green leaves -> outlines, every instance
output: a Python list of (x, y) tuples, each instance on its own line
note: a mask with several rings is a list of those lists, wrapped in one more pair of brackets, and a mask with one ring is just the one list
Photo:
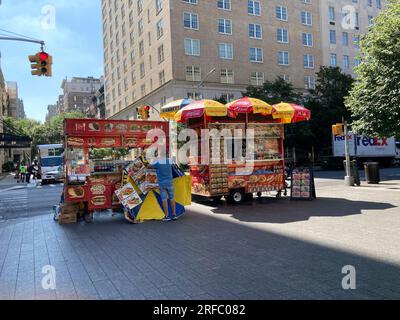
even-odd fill
[(361, 41), (361, 48), (363, 63), (355, 70), (359, 75), (354, 86), (346, 100), (346, 104), (355, 119), (354, 124), (357, 129), (365, 134), (383, 136), (395, 136), (400, 138), (400, 0), (394, 0), (389, 4), (388, 8), (375, 19), (370, 31)]

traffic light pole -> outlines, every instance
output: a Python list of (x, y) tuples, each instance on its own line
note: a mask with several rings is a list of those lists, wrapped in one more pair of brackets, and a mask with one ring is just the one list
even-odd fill
[(0, 40), (18, 41), (22, 42), (26, 42), (40, 44), (41, 46), (41, 50), (43, 50), (45, 45), (45, 42), (40, 40), (32, 40), (24, 38), (14, 37), (0, 37)]
[(349, 141), (349, 134), (348, 125), (347, 121), (343, 121), (344, 125), (345, 143), (345, 148), (346, 166), (346, 170), (345, 185), (348, 186), (354, 186), (355, 180), (354, 181), (354, 176), (352, 175), (351, 164), (350, 152)]

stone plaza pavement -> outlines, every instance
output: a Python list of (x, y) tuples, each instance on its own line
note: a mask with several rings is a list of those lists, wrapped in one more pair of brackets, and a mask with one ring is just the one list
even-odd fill
[[(400, 299), (400, 180), (389, 180), (378, 186), (343, 187), (343, 181), (326, 177), (317, 180), (318, 200), (311, 202), (304, 202), (266, 198), (234, 207), (223, 203), (216, 205), (204, 202), (190, 206), (187, 215), (176, 222), (168, 223), (149, 222), (139, 225), (129, 225), (120, 217), (105, 213), (98, 216), (93, 224), (79, 223), (75, 225), (58, 226), (49, 214), (0, 222), (0, 299), (234, 299)], [(342, 268), (348, 264), (356, 268), (356, 290), (342, 290)], [(47, 265), (55, 266), (56, 273), (56, 290), (43, 290), (42, 285), (42, 268)]]

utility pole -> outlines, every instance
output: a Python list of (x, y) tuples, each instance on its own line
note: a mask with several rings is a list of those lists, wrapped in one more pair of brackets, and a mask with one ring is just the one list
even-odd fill
[(352, 174), (351, 170), (350, 153), (349, 141), (349, 137), (348, 122), (343, 120), (344, 125), (345, 143), (345, 148), (346, 166), (346, 170), (345, 185), (348, 186), (354, 186), (355, 180), (353, 175)]

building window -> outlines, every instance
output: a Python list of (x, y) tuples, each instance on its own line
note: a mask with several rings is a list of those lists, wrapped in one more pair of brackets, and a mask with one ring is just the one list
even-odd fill
[(193, 66), (186, 66), (186, 80), (189, 81), (201, 81), (201, 70), (199, 66), (195, 66), (191, 65)]
[(140, 77), (143, 78), (145, 77), (145, 66), (143, 62), (140, 64)]
[(334, 30), (330, 30), (329, 33), (330, 40), (330, 44), (336, 44), (336, 31)]
[(279, 51), (278, 54), (278, 64), (281, 65), (289, 65), (289, 52), (287, 51)]
[(232, 33), (232, 21), (229, 19), (218, 19), (218, 32), (221, 33), (231, 35)]
[(262, 39), (262, 26), (259, 24), (249, 24), (249, 37), (251, 38), (258, 39)]
[(289, 42), (288, 35), (288, 30), (283, 28), (278, 28), (277, 31), (277, 42), (282, 43), (287, 43)]
[(277, 6), (276, 9), (276, 18), (279, 20), (284, 21), (288, 21), (287, 11), (287, 7)]
[(233, 48), (232, 44), (228, 43), (220, 43), (219, 46), (219, 57), (222, 59), (233, 59)]
[(313, 47), (313, 35), (310, 33), (303, 33), (302, 36), (302, 41), (304, 46), (309, 47)]
[(303, 56), (303, 64), (304, 68), (309, 69), (313, 69), (314, 67), (314, 56), (309, 54), (307, 54)]
[(163, 0), (155, 0), (156, 2), (156, 8), (157, 14), (160, 13), (160, 12), (163, 8), (162, 4), (163, 5), (162, 1), (163, 3)]
[(343, 57), (342, 64), (343, 69), (349, 69), (350, 65), (349, 60), (350, 62), (349, 57), (348, 55), (344, 55)]
[(331, 53), (330, 58), (330, 64), (332, 67), (336, 67), (337, 65), (337, 55), (335, 53)]
[(310, 12), (306, 11), (302, 11), (301, 14), (301, 23), (304, 25), (311, 26), (312, 24), (312, 14)]
[(335, 9), (334, 7), (330, 6), (328, 10), (328, 14), (329, 20), (330, 22), (334, 22), (336, 20)]
[(156, 27), (157, 29), (157, 37), (158, 39), (162, 37), (164, 33), (163, 30), (164, 32), (163, 27), (163, 21), (161, 18), (160, 22), (159, 20)]
[(348, 46), (349, 42), (348, 34), (347, 32), (343, 32), (342, 35), (342, 45), (344, 46)]
[(255, 62), (262, 63), (263, 61), (263, 49), (261, 48), (250, 48), (250, 60), (251, 62)]
[(196, 56), (200, 56), (200, 40), (196, 39), (185, 38), (184, 43), (185, 54), (188, 55)]
[(158, 62), (159, 64), (163, 62), (164, 60), (164, 48), (162, 44), (158, 49)]
[(251, 74), (250, 81), (251, 85), (255, 86), (259, 86), (263, 85), (265, 81), (264, 77), (264, 73), (262, 72), (258, 72), (258, 71), (256, 72), (252, 72)]
[(184, 15), (184, 28), (197, 30), (199, 29), (198, 16), (198, 15), (193, 13), (189, 13), (185, 12)]
[(258, 1), (248, 0), (248, 14), (251, 15), (260, 16), (261, 12), (260, 1)]
[(160, 86), (164, 85), (165, 81), (165, 74), (164, 70), (160, 72), (159, 75), (159, 82)]
[(225, 10), (231, 10), (231, 0), (217, 0), (217, 8)]
[(221, 72), (221, 83), (232, 84), (234, 83), (234, 74), (233, 70), (227, 69), (222, 69)]
[(311, 76), (306, 76), (305, 78), (304, 76), (305, 88), (305, 89), (312, 90), (314, 90), (316, 86), (315, 81), (315, 77)]

